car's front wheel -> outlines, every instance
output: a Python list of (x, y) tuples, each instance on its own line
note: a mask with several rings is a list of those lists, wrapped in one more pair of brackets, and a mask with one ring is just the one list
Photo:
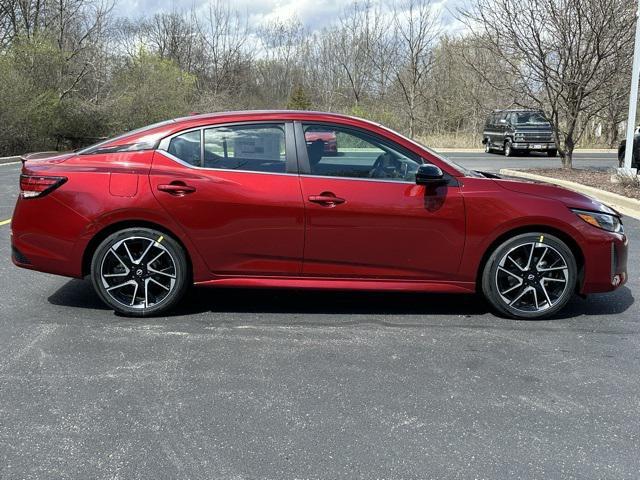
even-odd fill
[(506, 157), (510, 157), (513, 156), (515, 152), (514, 151), (512, 147), (512, 142), (509, 140), (507, 140), (504, 145), (504, 154)]
[(500, 313), (514, 318), (537, 319), (552, 315), (564, 307), (573, 294), (577, 277), (577, 266), (575, 258), (569, 247), (560, 239), (552, 235), (539, 232), (518, 235), (505, 241), (493, 251), (484, 268), (482, 279), (482, 290), (489, 303)]
[(177, 241), (165, 233), (150, 228), (127, 228), (111, 234), (98, 246), (93, 255), (91, 266), (91, 277), (95, 290), (103, 301), (118, 313), (130, 316), (143, 316), (156, 315), (166, 311), (175, 305), (183, 296), (189, 285), (189, 267), (184, 250)]

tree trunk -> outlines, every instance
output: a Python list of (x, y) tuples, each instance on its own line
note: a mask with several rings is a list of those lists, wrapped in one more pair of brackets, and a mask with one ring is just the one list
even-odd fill
[(572, 136), (568, 136), (565, 140), (565, 144), (561, 154), (562, 163), (562, 167), (566, 169), (572, 169), (572, 161), (573, 153), (575, 146), (574, 140), (573, 140)]

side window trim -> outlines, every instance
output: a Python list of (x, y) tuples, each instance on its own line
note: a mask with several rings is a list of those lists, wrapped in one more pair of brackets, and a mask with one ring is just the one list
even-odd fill
[[(373, 182), (396, 183), (404, 183), (413, 184), (416, 182), (375, 178), (348, 177), (338, 176), (328, 176), (313, 174), (311, 170), (306, 145), (303, 122), (295, 120), (294, 126), (296, 137), (296, 148), (298, 159), (299, 171), (301, 176), (307, 176), (316, 178), (343, 179)], [(336, 123), (317, 121), (304, 122), (305, 125), (314, 125), (341, 128), (346, 131), (352, 131), (365, 137), (369, 137), (381, 144), (405, 154), (410, 158), (420, 164), (428, 163), (422, 157), (404, 147), (393, 142), (385, 139), (374, 133), (369, 132), (360, 128)]]
[[(275, 175), (298, 175), (298, 164), (297, 160), (295, 134), (293, 124), (290, 120), (282, 121), (273, 120), (261, 121), (254, 121), (233, 122), (203, 125), (182, 130), (167, 136), (160, 140), (155, 150), (159, 150), (174, 161), (182, 165), (192, 169), (198, 169), (212, 171), (219, 171), (253, 173)], [(284, 126), (285, 148), (285, 172), (264, 172), (252, 170), (236, 170), (202, 166), (204, 162), (204, 137), (206, 129), (222, 127), (248, 126), (256, 126), (275, 125)], [(183, 134), (200, 130), (200, 166), (194, 166), (170, 153), (169, 146), (172, 139)]]
[(294, 123), (295, 141), (298, 171), (300, 175), (311, 175), (311, 171), (306, 144), (305, 137), (301, 121), (296, 120)]
[(204, 168), (204, 162), (205, 156), (204, 149), (205, 143), (204, 145), (205, 139), (205, 129), (203, 128), (201, 129), (200, 130), (200, 157), (199, 168)]

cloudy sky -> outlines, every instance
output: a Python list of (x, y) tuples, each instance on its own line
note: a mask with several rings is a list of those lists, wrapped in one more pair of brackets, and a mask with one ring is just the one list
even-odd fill
[[(320, 29), (331, 23), (345, 7), (352, 3), (348, 0), (227, 0), (232, 7), (244, 15), (248, 15), (249, 23), (253, 25), (276, 20), (285, 20), (293, 17), (298, 18), (310, 31)], [(117, 15), (133, 18), (145, 15), (149, 16), (159, 12), (190, 10), (194, 8), (198, 10), (208, 3), (208, 0), (116, 0), (115, 11)], [(457, 24), (449, 13), (465, 3), (465, 0), (433, 0), (433, 4), (441, 11), (443, 22), (449, 29), (456, 30)], [(373, 0), (373, 3), (380, 3), (385, 6), (389, 4), (389, 0)]]

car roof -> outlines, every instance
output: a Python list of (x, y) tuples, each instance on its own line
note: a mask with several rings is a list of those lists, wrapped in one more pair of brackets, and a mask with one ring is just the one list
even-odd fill
[(520, 113), (521, 111), (522, 113), (529, 112), (536, 112), (538, 113), (543, 111), (539, 109), (525, 108), (519, 108), (517, 109), (494, 109), (492, 113), (516, 112)]
[(367, 120), (349, 115), (331, 112), (300, 110), (273, 109), (271, 110), (251, 110), (229, 111), (206, 113), (201, 114), (197, 113), (186, 116), (173, 119), (176, 122), (188, 122), (202, 120), (216, 120), (226, 117), (262, 117), (264, 116), (282, 118), (284, 120), (306, 119), (311, 117), (337, 119), (354, 120), (360, 122), (378, 125), (377, 123)]
[(347, 127), (359, 127), (373, 133), (378, 134), (438, 164), (444, 164), (442, 168), (455, 177), (463, 175), (461, 169), (448, 162), (433, 151), (413, 140), (379, 123), (349, 115), (327, 112), (296, 110), (246, 110), (197, 114), (190, 115), (169, 120), (127, 133), (103, 142), (98, 146), (105, 148), (141, 143), (149, 145), (157, 145), (162, 139), (177, 133), (188, 130), (228, 123), (245, 122), (260, 122), (269, 123), (274, 122), (301, 121), (323, 123), (333, 123)]
[(230, 123), (250, 121), (290, 121), (333, 122), (345, 125), (358, 126), (380, 131), (387, 129), (378, 123), (352, 116), (336, 113), (314, 111), (292, 110), (246, 110), (244, 111), (231, 111), (197, 114), (181, 117), (151, 125), (147, 128), (138, 129), (103, 142), (100, 146), (107, 147), (119, 145), (146, 142), (153, 143), (162, 138), (187, 129), (205, 126), (210, 123), (215, 124)]

